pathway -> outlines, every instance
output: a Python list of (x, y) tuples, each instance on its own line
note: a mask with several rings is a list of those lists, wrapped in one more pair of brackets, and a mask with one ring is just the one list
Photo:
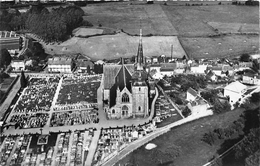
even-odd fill
[(65, 165), (69, 166), (70, 165), (70, 161), (71, 157), (70, 158), (71, 153), (71, 149), (74, 138), (73, 140), (74, 134), (74, 132), (72, 132), (70, 136), (68, 149), (67, 156), (67, 164)]
[(91, 166), (91, 164), (93, 160), (94, 154), (95, 154), (98, 142), (101, 131), (102, 130), (98, 130), (94, 132), (94, 137), (92, 138), (91, 145), (90, 145), (87, 157), (85, 164), (85, 166)]
[(61, 79), (59, 81), (58, 85), (56, 89), (56, 91), (54, 95), (52, 103), (50, 108), (49, 115), (50, 117), (49, 117), (47, 122), (46, 125), (47, 126), (51, 125), (50, 124), (50, 122), (53, 111), (53, 107), (54, 107), (57, 101), (60, 89), (61, 89), (61, 85), (63, 80), (63, 77), (61, 77)]
[(58, 149), (59, 139), (60, 141), (60, 135), (58, 135), (57, 138), (53, 153), (52, 159), (51, 166), (55, 166), (56, 162), (56, 157)]
[(177, 111), (180, 115), (182, 118), (186, 118), (182, 115), (181, 111), (177, 106), (170, 98), (158, 84), (157, 86), (161, 92), (162, 92), (165, 97), (172, 105)]

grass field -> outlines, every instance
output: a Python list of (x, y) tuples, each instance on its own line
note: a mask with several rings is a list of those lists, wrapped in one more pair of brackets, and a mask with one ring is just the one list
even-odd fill
[(117, 29), (122, 29), (126, 32), (133, 35), (139, 34), (140, 22), (143, 30), (144, 35), (150, 34), (163, 35), (177, 35), (177, 32), (174, 27), (168, 19), (168, 18), (165, 14), (160, 5), (128, 5), (124, 3), (107, 3), (109, 4), (95, 5), (89, 5), (85, 7), (82, 7), (86, 14), (85, 19), (89, 21), (93, 24), (97, 26), (100, 24), (103, 26), (112, 28)]
[[(94, 60), (105, 59), (113, 59), (121, 57), (127, 57), (136, 56), (139, 42), (139, 37), (135, 36), (130, 36), (124, 33), (120, 33), (115, 35), (110, 35), (98, 36), (87, 38), (80, 38), (74, 37), (65, 42), (60, 45), (45, 45), (47, 53), (52, 54), (67, 54), (80, 53)], [(177, 57), (181, 58), (186, 55), (178, 40), (177, 36), (166, 36), (168, 37), (160, 36), (153, 36), (149, 37), (142, 37), (143, 45), (143, 51), (145, 56), (158, 56), (163, 54), (169, 56), (170, 56), (171, 52), (171, 45), (173, 45), (173, 57)]]
[(249, 35), (232, 35), (228, 36), (210, 38), (206, 37), (196, 38), (179, 38), (182, 45), (186, 52), (189, 56), (191, 58), (210, 58), (225, 57), (229, 57), (241, 55), (243, 53), (251, 53), (257, 51), (259, 48), (259, 36)]
[(90, 36), (103, 34), (103, 30), (102, 29), (92, 28), (85, 28), (79, 27), (81, 28), (78, 28), (74, 30), (73, 31), (73, 35), (77, 37), (80, 36), (84, 36), (82, 37), (86, 36)]
[(219, 148), (222, 142), (219, 142), (219, 144), (214, 146), (210, 146), (204, 142), (201, 141), (203, 134), (213, 129), (218, 128), (224, 128), (231, 124), (240, 116), (243, 111), (242, 109), (238, 109), (218, 115), (215, 115), (191, 122), (172, 129), (172, 130), (165, 134), (151, 141), (151, 143), (157, 144), (157, 149), (164, 152), (167, 147), (171, 145), (175, 145), (175, 146), (180, 148), (180, 155), (172, 161), (169, 161), (168, 164), (166, 163), (159, 164), (152, 161), (150, 157), (154, 149), (149, 151), (145, 149), (145, 145), (139, 148), (132, 153), (131, 153), (115, 165), (117, 166), (122, 165), (126, 163), (130, 163), (135, 162), (135, 165), (148, 166), (156, 166), (160, 165), (171, 166), (200, 166), (208, 162), (213, 156)]
[(226, 23), (212, 22), (208, 22), (209, 25), (213, 27), (212, 28), (216, 29), (220, 33), (259, 33), (259, 25), (257, 24), (249, 24), (243, 23), (245, 24), (237, 23)]
[[(82, 8), (86, 14), (85, 19), (96, 25), (100, 24), (106, 27), (109, 27), (117, 29), (122, 29), (126, 32), (133, 35), (138, 34), (140, 27), (140, 18), (144, 34), (166, 35), (170, 35), (193, 36), (215, 34), (215, 32), (213, 28), (206, 23), (211, 22), (215, 22), (221, 25), (221, 23), (235, 23), (243, 25), (244, 23), (258, 25), (259, 23), (259, 8), (257, 7), (228, 5), (196, 6), (179, 6), (167, 5), (156, 4), (150, 5), (129, 5), (125, 3), (118, 3), (112, 4), (107, 4), (88, 5)], [(254, 26), (253, 29), (258, 30), (258, 26)], [(230, 24), (231, 28), (234, 25)]]
[[(183, 47), (189, 57), (196, 58), (205, 58), (233, 56), (239, 56), (243, 53), (250, 53), (259, 51), (259, 35), (242, 35), (237, 33), (246, 33), (248, 32), (259, 33), (259, 7), (228, 5), (206, 5), (206, 2), (195, 2), (205, 4), (202, 6), (175, 6), (180, 2), (167, 2), (167, 5), (163, 5), (164, 2), (157, 2), (152, 5), (147, 5), (143, 2), (135, 3), (130, 6), (131, 2), (120, 2), (116, 3), (89, 4), (85, 7), (82, 7), (85, 13), (84, 19), (90, 22), (100, 29), (90, 28), (91, 29), (82, 28), (75, 32), (79, 37), (88, 36), (102, 33), (104, 35), (87, 38), (80, 38), (74, 37), (65, 42), (60, 45), (49, 45), (45, 46), (47, 54), (69, 54), (80, 53), (89, 57), (94, 60), (103, 59), (112, 59), (120, 57), (129, 57), (137, 54), (138, 38), (130, 36), (139, 34), (140, 24), (143, 30), (143, 35), (153, 35), (157, 37), (148, 37), (143, 39), (144, 56), (156, 56), (164, 54), (170, 57), (170, 46), (172, 43), (174, 47), (173, 54), (176, 57), (183, 57), (184, 54)], [(230, 33), (234, 34), (227, 36), (209, 37), (218, 33)], [(122, 29), (126, 34), (121, 33), (113, 35), (114, 32)], [(179, 44), (178, 37), (182, 45)]]

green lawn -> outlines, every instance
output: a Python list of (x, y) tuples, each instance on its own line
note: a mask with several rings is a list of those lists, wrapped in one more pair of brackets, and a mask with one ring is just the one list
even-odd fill
[[(202, 165), (208, 162), (215, 154), (222, 142), (220, 142), (215, 146), (210, 146), (204, 142), (201, 141), (202, 136), (207, 132), (215, 128), (224, 128), (232, 123), (240, 116), (244, 109), (238, 109), (218, 115), (215, 115), (208, 117), (186, 124), (180, 126), (173, 129), (167, 133), (155, 139), (150, 142), (157, 145), (157, 149), (161, 151), (165, 151), (165, 150), (169, 145), (173, 145), (178, 148), (180, 148), (180, 155), (172, 161), (167, 162), (163, 165), (180, 166), (196, 166)], [(151, 158), (154, 149), (149, 151), (142, 146), (124, 158), (119, 162), (115, 165), (118, 166), (120, 162), (121, 166), (125, 163), (134, 163), (134, 165), (147, 166), (155, 166), (160, 164), (154, 162)]]

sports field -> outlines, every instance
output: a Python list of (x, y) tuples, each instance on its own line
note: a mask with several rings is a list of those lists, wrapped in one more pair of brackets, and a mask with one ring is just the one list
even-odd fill
[[(139, 36), (130, 36), (124, 33), (119, 33), (115, 35), (110, 35), (98, 36), (87, 38), (82, 38), (74, 37), (65, 42), (60, 45), (44, 45), (48, 48), (46, 51), (51, 54), (67, 54), (80, 53), (94, 60), (105, 59), (113, 59), (123, 57), (127, 57), (136, 56), (138, 47), (139, 40)], [(169, 56), (171, 55), (171, 45), (173, 45), (173, 57), (182, 58), (186, 54), (180, 44), (177, 36), (153, 36), (149, 37), (142, 37), (143, 49), (144, 55), (149, 57), (154, 56), (164, 55)]]

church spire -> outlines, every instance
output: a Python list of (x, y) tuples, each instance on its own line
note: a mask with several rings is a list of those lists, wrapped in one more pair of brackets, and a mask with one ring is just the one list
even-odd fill
[(138, 48), (137, 57), (137, 70), (142, 70), (143, 60), (143, 54), (142, 39), (142, 29), (140, 29), (140, 36)]

